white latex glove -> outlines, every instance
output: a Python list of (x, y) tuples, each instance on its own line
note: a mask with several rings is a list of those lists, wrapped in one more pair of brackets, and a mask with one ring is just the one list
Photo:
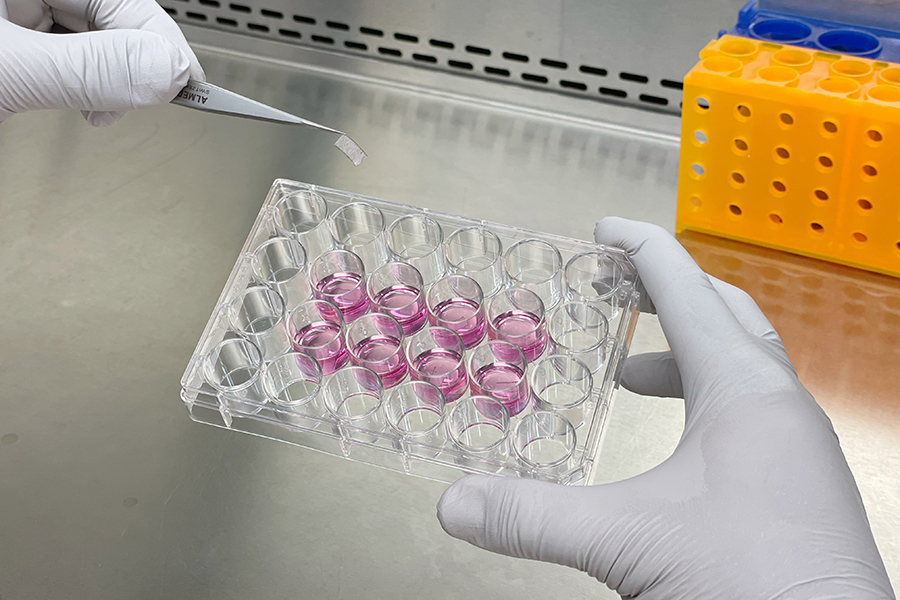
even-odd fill
[(652, 470), (625, 481), (590, 487), (566, 487), (525, 479), (467, 475), (446, 490), (438, 505), (438, 517), (447, 533), (486, 549), (511, 556), (559, 563), (585, 571), (627, 598), (671, 600), (778, 599), (893, 599), (894, 595), (868, 523), (864, 506), (829, 419), (797, 378), (776, 333), (747, 293), (706, 276), (673, 237), (657, 226), (608, 217), (596, 225), (595, 241), (624, 248), (633, 259), (671, 347), (671, 353), (636, 356), (627, 362), (622, 385), (644, 395), (683, 396), (686, 414), (684, 434), (672, 456)]
[[(205, 74), (177, 25), (154, 0), (0, 0), (0, 123), (13, 114), (40, 109), (80, 109), (90, 124), (104, 126), (115, 122), (128, 110), (170, 102), (186, 84), (189, 77), (205, 81)], [(65, 34), (47, 33), (54, 23), (81, 33)]]

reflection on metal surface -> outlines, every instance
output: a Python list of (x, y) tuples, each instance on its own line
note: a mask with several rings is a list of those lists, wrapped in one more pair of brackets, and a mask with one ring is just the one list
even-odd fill
[(710, 274), (744, 289), (754, 298), (782, 338), (793, 363), (811, 391), (824, 402), (835, 396), (849, 396), (855, 406), (869, 411), (891, 413), (898, 409), (895, 365), (900, 364), (900, 280), (855, 269), (695, 233), (684, 233), (678, 238), (701, 266)]
[(900, 283), (897, 279), (750, 245), (689, 232), (678, 238), (705, 271), (750, 293), (780, 335), (801, 380), (830, 417), (862, 493), (873, 530), (888, 569), (895, 579), (900, 571), (900, 481), (895, 475), (900, 472), (900, 400), (898, 396), (898, 366), (900, 362)]
[(688, 5), (657, 0), (547, 0), (422, 2), (418, 0), (381, 0), (375, 3), (362, 0), (243, 0), (239, 3), (213, 0), (159, 0), (166, 11), (181, 23), (279, 40), (286, 43), (307, 46), (490, 80), (498, 84), (510, 84), (677, 114), (680, 110), (682, 77), (696, 61), (696, 53), (722, 29), (732, 25), (741, 1), (705, 0)]

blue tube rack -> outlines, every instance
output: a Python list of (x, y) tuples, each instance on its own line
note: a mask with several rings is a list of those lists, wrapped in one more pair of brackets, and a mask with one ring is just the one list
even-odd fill
[(757, 0), (751, 0), (739, 10), (737, 22), (731, 29), (719, 31), (719, 37), (726, 34), (735, 35), (755, 39), (816, 49), (828, 52), (900, 63), (900, 32), (857, 26), (850, 26), (837, 22), (798, 16), (759, 8)]

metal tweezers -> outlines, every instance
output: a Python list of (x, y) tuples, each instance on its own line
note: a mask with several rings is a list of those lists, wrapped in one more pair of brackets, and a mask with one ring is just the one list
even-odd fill
[(333, 133), (340, 136), (334, 145), (357, 166), (367, 157), (366, 153), (345, 133), (313, 122), (274, 108), (211, 84), (191, 80), (171, 103), (178, 105), (207, 112), (272, 122), (304, 126)]

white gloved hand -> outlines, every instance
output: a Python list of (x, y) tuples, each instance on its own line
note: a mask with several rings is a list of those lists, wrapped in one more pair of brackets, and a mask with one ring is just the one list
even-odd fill
[[(191, 78), (205, 81), (205, 75), (196, 57), (176, 24), (154, 0), (0, 0), (0, 122), (14, 114), (31, 110), (68, 108), (81, 110), (89, 123), (98, 126), (111, 125), (128, 110), (170, 102)], [(54, 23), (81, 33), (63, 34), (47, 34)]]
[(707, 277), (672, 236), (657, 226), (608, 217), (596, 225), (596, 242), (625, 248), (635, 264), (672, 350), (668, 353), (635, 356), (626, 363), (622, 385), (645, 395), (684, 396), (686, 417), (683, 435), (672, 456), (654, 469), (625, 481), (589, 487), (567, 487), (526, 479), (467, 475), (446, 490), (438, 505), (438, 517), (447, 533), (485, 549), (511, 556), (559, 563), (585, 571), (626, 598), (673, 600), (734, 599), (890, 599), (894, 595), (868, 523), (864, 506), (829, 419), (799, 381), (773, 328), (746, 292)]

